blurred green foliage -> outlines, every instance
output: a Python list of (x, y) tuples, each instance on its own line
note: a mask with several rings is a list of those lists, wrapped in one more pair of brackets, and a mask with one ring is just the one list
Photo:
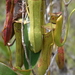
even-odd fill
[[(0, 5), (0, 25), (3, 25), (3, 23), (5, 19), (5, 0), (1, 0)], [(0, 26), (0, 28), (1, 28), (1, 27)]]
[[(75, 58), (75, 12), (74, 12), (71, 17), (70, 22), (69, 32), (67, 40), (65, 45), (66, 57), (66, 58), (68, 62), (67, 63), (69, 68), (74, 68), (75, 66), (75, 62), (73, 58), (70, 56), (74, 56)], [(72, 0), (72, 1), (68, 7), (69, 14), (75, 7), (75, 0)]]
[[(69, 55), (73, 55), (75, 58), (75, 13), (73, 13), (73, 15), (71, 17), (70, 21), (70, 25), (68, 37), (66, 42), (64, 46), (65, 48), (65, 52), (67, 53), (65, 53), (67, 61), (69, 61), (67, 63), (68, 67), (72, 67), (71, 68), (75, 67), (75, 60), (73, 60), (73, 58)], [(3, 41), (1, 35), (0, 36), (0, 61), (6, 63), (6, 65), (9, 60), (9, 52), (7, 47), (5, 45), (4, 47)], [(5, 18), (5, 0), (1, 0), (0, 3), (0, 33), (1, 33), (3, 26), (3, 25)], [(75, 0), (72, 0), (72, 1), (68, 7), (69, 14), (75, 7)], [(14, 55), (15, 51), (15, 43), (12, 47), (11, 45), (12, 57), (13, 55), (13, 60), (15, 60), (15, 53)], [(63, 7), (63, 9), (64, 9), (64, 8)]]

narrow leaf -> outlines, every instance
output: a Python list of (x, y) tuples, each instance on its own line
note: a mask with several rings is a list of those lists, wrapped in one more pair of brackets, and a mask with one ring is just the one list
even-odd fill
[[(27, 54), (29, 58), (30, 62), (32, 66), (36, 66), (35, 65), (39, 57), (40, 53), (41, 52), (35, 53), (32, 51), (31, 52), (30, 45), (30, 44), (28, 36), (27, 24), (25, 25), (24, 26), (24, 36), (25, 34), (24, 39), (26, 46)], [(29, 66), (27, 62), (26, 57), (24, 60), (24, 64), (26, 69), (29, 69)]]
[(4, 64), (2, 63), (0, 63), (0, 75), (17, 75), (17, 73), (16, 73), (10, 68)]

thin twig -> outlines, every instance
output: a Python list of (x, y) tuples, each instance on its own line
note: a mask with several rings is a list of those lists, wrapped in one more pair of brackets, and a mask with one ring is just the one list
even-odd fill
[(45, 15), (46, 21), (44, 22), (49, 23), (50, 22), (50, 18), (49, 14), (51, 10), (50, 9), (51, 6), (55, 4), (55, 1), (51, 1), (53, 2), (49, 2), (51, 3), (47, 5), (49, 6), (47, 6)]
[(28, 15), (29, 18), (29, 13), (27, 4), (25, 2), (26, 7), (26, 11)]
[[(24, 0), (22, 0), (22, 22), (21, 27), (22, 39), (22, 44), (25, 52), (25, 56), (29, 66), (29, 68), (32, 68), (30, 61), (27, 55), (26, 46), (24, 42), (24, 36), (23, 32), (24, 28), (23, 30), (24, 20), (24, 8), (25, 4)], [(33, 69), (32, 70), (33, 75), (36, 75)]]
[(43, 75), (47, 75), (47, 74), (51, 67), (54, 61), (57, 54), (57, 48), (52, 59), (51, 60), (50, 64), (47, 70), (46, 69), (46, 73)]
[(24, 19), (24, 11), (23, 13), (24, 9), (24, 0), (22, 0), (22, 22), (21, 27), (22, 39), (22, 44), (25, 52), (25, 56), (27, 61), (30, 67), (30, 65), (29, 61), (26, 50), (26, 46), (24, 42), (24, 36), (23, 31)]
[(68, 24), (67, 20), (68, 22), (68, 6), (71, 2), (73, 0), (69, 0), (67, 3), (65, 0), (63, 0), (65, 8), (64, 7), (64, 11), (63, 18), (64, 16), (63, 21), (63, 26), (62, 37), (64, 36), (65, 30), (65, 26), (67, 22)]
[(64, 0), (63, 1), (66, 7), (67, 6), (71, 3), (72, 0), (70, 0), (67, 2)]

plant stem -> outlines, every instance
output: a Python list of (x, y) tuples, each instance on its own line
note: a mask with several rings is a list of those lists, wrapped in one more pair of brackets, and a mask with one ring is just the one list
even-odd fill
[(9, 57), (10, 55), (9, 61), (10, 67), (14, 67), (12, 65), (12, 57), (11, 50), (9, 46), (7, 46), (9, 51)]

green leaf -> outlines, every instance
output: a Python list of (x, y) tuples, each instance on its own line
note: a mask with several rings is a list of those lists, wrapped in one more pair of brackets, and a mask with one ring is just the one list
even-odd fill
[[(30, 48), (30, 44), (28, 36), (28, 32), (27, 25), (28, 24), (24, 25), (24, 39), (26, 46), (27, 54), (29, 58), (30, 62), (32, 66), (33, 67), (34, 67), (39, 57), (40, 53), (41, 52), (36, 53), (32, 52)], [(26, 58), (24, 58), (24, 65), (26, 69), (30, 69), (29, 68)]]
[(0, 75), (17, 75), (13, 70), (4, 64), (2, 63), (0, 63)]
[(8, 49), (4, 44), (4, 43), (0, 41), (0, 53), (2, 53), (8, 60), (9, 58), (9, 53)]

